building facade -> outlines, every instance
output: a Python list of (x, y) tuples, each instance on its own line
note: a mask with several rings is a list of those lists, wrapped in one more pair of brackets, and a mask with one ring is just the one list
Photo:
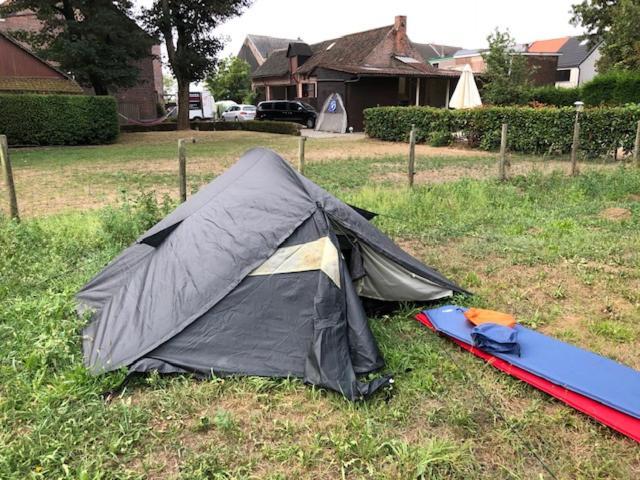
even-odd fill
[[(146, 120), (153, 119), (158, 117), (159, 106), (164, 105), (164, 96), (162, 70), (160, 56), (161, 52), (160, 45), (153, 45), (149, 52), (149, 56), (134, 63), (139, 70), (139, 76), (137, 84), (130, 88), (117, 90), (111, 93), (116, 99), (119, 113), (125, 117), (135, 120)], [(33, 33), (40, 31), (43, 26), (32, 11), (23, 11), (14, 13), (0, 19), (0, 32), (5, 32), (11, 36), (11, 32), (22, 31)], [(94, 94), (92, 88), (83, 85), (85, 93)], [(132, 21), (135, 29), (139, 27)]]
[(460, 74), (456, 71), (438, 69), (428, 64), (409, 38), (406, 31), (407, 17), (397, 16), (392, 25), (352, 34), (311, 45), (300, 41), (290, 42), (287, 47), (273, 51), (267, 59), (252, 75), (253, 88), (259, 93), (259, 97), (266, 100), (289, 99), (298, 99), (320, 108), (332, 93), (340, 94), (344, 102), (349, 125), (358, 131), (364, 128), (363, 109), (380, 105), (426, 105), (446, 108)]

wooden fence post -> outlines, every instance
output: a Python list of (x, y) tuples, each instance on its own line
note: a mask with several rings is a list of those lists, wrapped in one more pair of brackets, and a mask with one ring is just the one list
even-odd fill
[(640, 121), (638, 121), (635, 141), (633, 153), (633, 160), (636, 167), (640, 167)]
[(308, 137), (304, 136), (300, 136), (299, 140), (298, 159), (298, 170), (300, 174), (304, 175), (305, 157), (305, 143)]
[(500, 154), (499, 173), (499, 177), (501, 181), (505, 181), (507, 178), (507, 170), (508, 164), (506, 152), (507, 146), (507, 129), (508, 127), (506, 123), (503, 122), (501, 132)]
[(178, 151), (179, 169), (178, 173), (179, 177), (179, 186), (180, 202), (183, 203), (187, 200), (187, 192), (186, 157), (186, 147), (185, 142), (196, 143), (196, 138), (192, 138), (188, 139), (178, 139)]
[(413, 187), (414, 182), (415, 168), (415, 154), (416, 132), (415, 125), (412, 125), (410, 133), (409, 146), (408, 172), (408, 179), (409, 187)]
[(574, 176), (578, 175), (579, 171), (578, 169), (577, 158), (579, 146), (579, 138), (580, 128), (579, 117), (580, 113), (578, 111), (576, 114), (574, 126), (573, 140), (571, 150), (571, 175)]
[(9, 156), (7, 136), (3, 135), (0, 135), (0, 163), (1, 163), (7, 189), (8, 193), (8, 199), (10, 210), (10, 214), (12, 218), (18, 221), (20, 220), (19, 216), (17, 199), (10, 158)]

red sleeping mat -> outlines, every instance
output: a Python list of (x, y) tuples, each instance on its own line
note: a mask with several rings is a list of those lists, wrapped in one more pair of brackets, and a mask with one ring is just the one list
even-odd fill
[[(593, 400), (578, 393), (568, 390), (545, 379), (531, 373), (457, 339), (444, 335), (464, 349), (485, 360), (496, 368), (537, 388), (556, 398), (570, 406), (634, 440), (640, 443), (640, 419), (634, 417)], [(421, 323), (433, 331), (436, 331), (425, 313), (419, 313), (415, 318)]]

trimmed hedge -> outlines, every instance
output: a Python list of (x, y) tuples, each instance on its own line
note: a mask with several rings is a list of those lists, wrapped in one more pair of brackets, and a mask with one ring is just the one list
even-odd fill
[(535, 102), (547, 105), (560, 107), (565, 106), (573, 106), (576, 101), (581, 100), (581, 96), (582, 92), (580, 87), (570, 88), (563, 88), (552, 86), (544, 86), (540, 87), (534, 87), (530, 89), (528, 93), (530, 102)]
[[(302, 126), (296, 123), (288, 122), (266, 121), (219, 122), (213, 122), (197, 121), (190, 124), (192, 129), (203, 131), (218, 131), (241, 130), (292, 135), (299, 136)], [(141, 125), (123, 125), (121, 128), (123, 132), (134, 132), (175, 131), (178, 125), (174, 122), (167, 122), (156, 125), (149, 126)]]
[[(468, 110), (450, 110), (425, 107), (377, 107), (364, 110), (365, 131), (369, 137), (392, 141), (407, 141), (412, 123), (417, 127), (417, 141), (423, 142), (435, 132), (447, 131), (451, 133), (462, 132), (471, 145), (488, 150), (499, 148), (502, 122), (509, 125), (508, 143), (511, 151), (535, 154), (567, 154), (571, 149), (575, 108), (490, 107)], [(601, 156), (620, 146), (628, 152), (633, 149), (637, 123), (640, 119), (640, 107), (588, 108), (581, 115), (581, 125), (580, 150), (589, 156)]]
[(7, 135), (9, 145), (77, 145), (109, 143), (115, 141), (119, 133), (116, 102), (113, 97), (99, 96), (69, 95), (6, 94), (0, 96), (0, 133)]
[(583, 101), (589, 105), (623, 105), (631, 103), (640, 103), (640, 72), (626, 71), (614, 71), (607, 73), (598, 75), (592, 80), (583, 85), (582, 90)]

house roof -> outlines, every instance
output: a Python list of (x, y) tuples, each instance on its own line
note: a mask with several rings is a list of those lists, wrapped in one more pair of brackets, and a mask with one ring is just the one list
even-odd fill
[(570, 37), (566, 36), (558, 38), (542, 40), (537, 40), (531, 43), (527, 51), (533, 53), (557, 53), (569, 39)]
[(287, 57), (305, 56), (309, 56), (313, 55), (313, 51), (309, 45), (300, 41), (296, 41), (298, 42), (293, 42), (288, 45), (287, 52)]
[(343, 65), (351, 65), (355, 66), (364, 64), (367, 57), (372, 51), (374, 47), (381, 43), (393, 27), (393, 25), (386, 26), (361, 32), (350, 34), (334, 39), (329, 40), (313, 45), (312, 48), (314, 55), (298, 69), (298, 72), (303, 74), (310, 73), (316, 68), (320, 66), (325, 67)]
[(263, 64), (258, 67), (252, 75), (253, 78), (274, 77), (281, 77), (289, 74), (289, 60), (287, 56), (287, 48), (273, 50)]
[(253, 44), (264, 59), (267, 59), (275, 50), (286, 49), (290, 43), (298, 42), (299, 40), (279, 38), (260, 35), (249, 34), (247, 37)]
[(6, 32), (0, 31), (0, 37), (2, 37), (35, 59), (60, 75), (63, 78), (43, 77), (18, 77), (12, 76), (0, 77), (0, 90), (4, 91), (25, 92), (33, 92), (78, 93), (80, 94), (84, 92), (80, 86), (71, 76), (59, 69), (51, 63), (41, 58), (28, 48), (26, 44), (18, 41)]
[(412, 42), (414, 47), (416, 48), (423, 58), (427, 62), (434, 59), (439, 59), (453, 56), (454, 53), (461, 49), (458, 47), (429, 43), (424, 44)]
[(579, 37), (570, 37), (564, 45), (560, 48), (559, 52), (561, 55), (558, 61), (558, 68), (570, 68), (579, 66), (599, 45), (591, 46), (588, 40), (584, 40)]
[(83, 94), (82, 88), (74, 81), (64, 78), (40, 77), (0, 77), (0, 92), (23, 93), (49, 93), (72, 94)]

